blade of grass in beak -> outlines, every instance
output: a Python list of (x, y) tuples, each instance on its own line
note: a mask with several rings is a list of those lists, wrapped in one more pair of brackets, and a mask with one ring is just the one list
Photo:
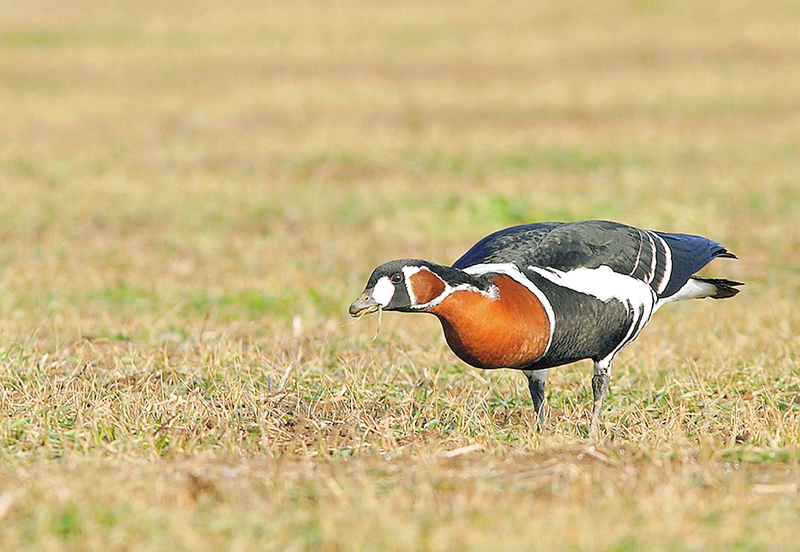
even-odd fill
[(378, 324), (374, 335), (372, 341), (376, 341), (377, 338), (380, 330), (382, 317), (382, 306), (378, 304)]

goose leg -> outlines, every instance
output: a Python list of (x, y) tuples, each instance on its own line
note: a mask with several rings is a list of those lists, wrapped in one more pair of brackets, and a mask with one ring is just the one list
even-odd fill
[(529, 389), (535, 410), (539, 418), (540, 425), (544, 425), (544, 409), (543, 407), (545, 395), (545, 384), (548, 371), (545, 369), (540, 370), (522, 370), (528, 380)]
[(612, 358), (608, 357), (594, 363), (594, 374), (592, 380), (593, 400), (593, 404), (591, 424), (594, 433), (596, 434), (596, 426), (600, 419), (603, 404), (608, 392), (610, 380), (610, 370)]

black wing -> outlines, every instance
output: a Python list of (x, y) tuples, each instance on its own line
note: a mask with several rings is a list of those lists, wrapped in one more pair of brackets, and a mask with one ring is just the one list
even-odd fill
[(648, 283), (660, 298), (667, 297), (677, 292), (694, 273), (718, 256), (734, 257), (722, 245), (702, 237), (680, 234), (669, 234), (645, 230), (609, 221), (587, 221), (572, 223), (541, 223), (517, 226), (499, 231), (482, 239), (453, 264), (454, 268), (462, 269), (479, 264), (514, 262), (524, 273), (529, 265), (566, 272), (582, 267), (589, 268), (608, 266), (617, 273), (628, 275)]
[(540, 244), (553, 229), (563, 225), (563, 223), (537, 223), (516, 226), (498, 231), (483, 238), (473, 246), (452, 265), (455, 268), (462, 269), (479, 264), (490, 263), (515, 262), (521, 266), (529, 264)]

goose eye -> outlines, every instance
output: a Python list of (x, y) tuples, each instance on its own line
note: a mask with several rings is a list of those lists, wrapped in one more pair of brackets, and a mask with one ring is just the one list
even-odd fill
[(402, 273), (398, 272), (393, 274), (390, 277), (390, 281), (394, 284), (400, 284), (404, 279), (404, 277)]

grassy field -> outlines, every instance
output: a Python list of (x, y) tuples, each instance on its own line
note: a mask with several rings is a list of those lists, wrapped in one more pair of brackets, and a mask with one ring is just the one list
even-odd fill
[[(800, 537), (800, 72), (800, 5), (794, 1), (608, 2), (254, 2), (36, 0), (0, 3), (0, 544), (2, 550), (797, 550)], [(588, 438), (591, 366), (586, 362), (550, 371), (547, 428), (538, 433), (523, 375), (508, 371), (484, 372), (465, 366), (447, 349), (435, 318), (387, 313), (375, 341), (376, 317), (352, 321), (346, 311), (376, 264), (402, 256), (450, 263), (483, 235), (518, 222), (606, 218), (654, 229), (703, 234), (722, 242), (741, 258), (714, 264), (708, 272), (748, 283), (736, 299), (671, 305), (617, 358), (599, 441)]]

